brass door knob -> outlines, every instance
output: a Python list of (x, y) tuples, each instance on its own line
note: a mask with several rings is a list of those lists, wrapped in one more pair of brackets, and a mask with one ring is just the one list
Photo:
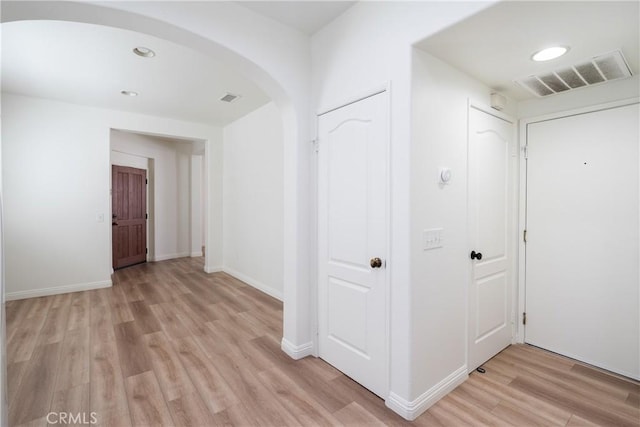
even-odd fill
[(380, 268), (382, 265), (382, 261), (379, 257), (375, 257), (370, 260), (370, 264), (371, 268)]

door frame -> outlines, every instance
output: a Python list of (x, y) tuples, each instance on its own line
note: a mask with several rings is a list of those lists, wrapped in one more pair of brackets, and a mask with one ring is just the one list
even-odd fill
[(518, 299), (518, 306), (516, 326), (516, 343), (525, 343), (525, 325), (523, 325), (523, 315), (526, 311), (526, 246), (523, 236), (526, 229), (527, 199), (527, 161), (528, 125), (536, 123), (616, 108), (640, 103), (640, 97), (633, 97), (621, 100), (599, 104), (536, 116), (519, 119), (519, 131), (520, 153), (519, 159), (520, 167), (520, 182), (519, 195), (520, 193), (518, 220), (518, 287), (517, 291)]
[[(517, 342), (517, 309), (519, 267), (518, 266), (519, 254), (515, 240), (518, 236), (509, 236), (519, 228), (518, 216), (519, 190), (518, 182), (511, 184), (512, 199), (507, 214), (507, 218), (510, 223), (507, 228), (507, 241), (512, 245), (506, 249), (512, 258), (508, 265), (509, 270), (512, 281), (510, 285), (512, 288), (510, 313), (511, 331), (511, 344)], [(518, 147), (518, 121), (515, 117), (497, 110), (482, 102), (468, 98), (467, 107), (467, 179), (468, 181), (469, 163), (470, 123), (470, 109), (475, 109), (510, 123), (513, 127), (513, 135), (514, 145)], [(473, 263), (468, 263), (468, 281), (465, 291), (465, 302), (466, 306), (465, 321), (465, 361), (468, 366), (469, 360), (469, 314), (470, 310), (469, 303), (469, 288), (473, 282)], [(470, 216), (468, 203), (469, 197), (469, 189), (467, 184), (467, 244), (468, 248), (467, 255), (474, 247), (470, 230)], [(517, 158), (513, 165), (513, 172), (511, 178), (515, 180), (521, 168)], [(518, 157), (516, 152), (510, 155)]]
[(318, 216), (319, 204), (318, 196), (319, 170), (317, 146), (319, 142), (319, 120), (321, 116), (338, 109), (374, 96), (384, 93), (386, 94), (387, 134), (386, 145), (386, 155), (387, 179), (385, 191), (385, 199), (387, 220), (386, 241), (386, 252), (384, 256), (386, 261), (385, 278), (387, 288), (385, 298), (385, 363), (386, 397), (389, 393), (391, 381), (391, 349), (390, 345), (391, 315), (391, 269), (393, 264), (391, 249), (391, 178), (392, 174), (391, 167), (391, 82), (386, 82), (369, 90), (344, 99), (339, 102), (317, 110), (313, 124), (315, 128), (313, 132), (315, 136), (311, 142), (312, 146), (310, 163), (311, 167), (310, 176), (312, 181), (310, 185), (311, 193), (310, 202), (310, 234), (311, 238), (310, 259), (310, 292), (309, 296), (310, 324), (313, 339), (312, 343), (313, 347), (311, 353), (314, 357), (319, 357), (319, 254)]
[[(209, 163), (210, 144), (212, 144), (212, 140), (175, 134), (152, 133), (131, 128), (109, 128), (110, 132), (109, 143), (109, 160), (108, 164), (109, 182), (107, 191), (109, 196), (108, 209), (108, 221), (112, 216), (112, 166), (115, 165), (110, 152), (118, 152), (130, 156), (147, 159), (148, 164), (146, 169), (148, 182), (146, 198), (147, 214), (148, 214), (146, 244), (148, 250), (147, 262), (158, 262), (156, 251), (156, 237), (158, 233), (156, 218), (156, 208), (155, 204), (156, 194), (155, 188), (156, 184), (156, 158), (145, 153), (125, 151), (121, 149), (114, 149), (111, 140), (111, 131), (118, 131), (152, 137), (158, 137), (184, 141), (191, 144), (195, 142), (203, 143), (203, 151), (198, 154), (190, 154), (191, 159), (194, 155), (202, 157), (201, 180), (202, 178), (201, 189), (203, 195), (201, 200), (202, 214), (203, 239), (202, 244), (206, 250), (203, 256), (205, 260), (203, 271), (210, 273), (220, 270), (216, 269), (207, 272), (208, 258), (214, 249), (207, 250), (208, 247), (214, 247), (210, 244), (210, 235), (209, 228), (213, 226), (210, 217), (212, 198), (208, 195), (208, 190), (211, 185), (211, 173)], [(109, 232), (109, 270), (114, 273), (112, 266), (113, 240), (112, 232)], [(188, 229), (189, 245), (187, 257), (194, 257), (191, 253), (192, 217), (189, 213), (189, 225)], [(189, 212), (191, 212), (191, 200), (193, 196), (193, 189), (191, 183), (191, 163), (189, 163)], [(139, 166), (124, 165), (116, 164), (120, 166), (139, 168)]]

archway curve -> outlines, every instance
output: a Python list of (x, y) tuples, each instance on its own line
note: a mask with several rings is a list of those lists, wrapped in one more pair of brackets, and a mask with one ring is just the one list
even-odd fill
[(1, 22), (8, 22), (32, 20), (57, 20), (108, 26), (147, 34), (193, 49), (227, 63), (253, 81), (272, 99), (281, 112), (284, 132), (285, 181), (284, 196), (284, 223), (288, 225), (284, 238), (284, 313), (282, 349), (292, 357), (300, 358), (315, 352), (310, 327), (308, 245), (309, 241), (308, 188), (309, 178), (308, 161), (311, 145), (306, 143), (309, 138), (308, 92), (310, 87), (298, 74), (296, 79), (291, 79), (293, 73), (283, 72), (279, 81), (259, 64), (264, 57), (254, 60), (240, 53), (235, 49), (166, 21), (118, 8), (118, 2), (113, 7), (76, 2), (39, 1), (3, 1), (1, 5)]
[(265, 91), (281, 110), (286, 110), (291, 102), (290, 97), (279, 83), (263, 69), (254, 62), (217, 42), (194, 33), (169, 23), (160, 21), (156, 19), (122, 10), (90, 4), (73, 2), (39, 2), (5, 1), (1, 7), (1, 23), (30, 20), (42, 20), (65, 21), (99, 25), (123, 29), (153, 36), (187, 47), (223, 61), (255, 82), (261, 89)]

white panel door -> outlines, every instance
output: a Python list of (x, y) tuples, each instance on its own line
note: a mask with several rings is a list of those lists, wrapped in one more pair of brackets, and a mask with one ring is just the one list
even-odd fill
[(640, 375), (639, 260), (640, 221), (639, 194), (639, 110), (637, 104), (528, 124), (526, 284), (526, 313), (525, 342), (637, 379)]
[(388, 175), (388, 95), (384, 92), (322, 115), (319, 119), (318, 170), (319, 315), (319, 356), (370, 390), (384, 398), (387, 394), (387, 275), (386, 268), (388, 213), (387, 199)]
[(511, 343), (513, 331), (511, 317), (513, 278), (512, 264), (513, 260), (512, 227), (514, 176), (513, 164), (515, 151), (514, 124), (471, 106), (469, 110), (469, 157), (468, 192), (469, 226), (471, 241), (470, 255), (472, 266), (472, 276), (469, 289), (468, 370), (472, 371)]

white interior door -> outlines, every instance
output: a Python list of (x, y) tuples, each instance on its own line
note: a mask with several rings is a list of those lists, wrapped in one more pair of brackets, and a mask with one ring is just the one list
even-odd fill
[(472, 269), (469, 292), (468, 369), (472, 371), (506, 347), (512, 342), (513, 329), (512, 325), (513, 251), (513, 215), (514, 201), (513, 192), (515, 183), (513, 165), (516, 153), (513, 123), (470, 105), (469, 112), (468, 206), (471, 243), (470, 254)]
[(639, 107), (636, 104), (529, 124), (527, 128), (528, 158), (527, 181), (526, 308), (525, 342), (637, 379), (640, 375), (639, 260), (640, 221), (639, 196)]
[(379, 396), (386, 398), (387, 390), (387, 275), (385, 259), (387, 255), (388, 200), (388, 107), (387, 94), (384, 92), (327, 113), (319, 117), (318, 172), (319, 313), (319, 356)]

